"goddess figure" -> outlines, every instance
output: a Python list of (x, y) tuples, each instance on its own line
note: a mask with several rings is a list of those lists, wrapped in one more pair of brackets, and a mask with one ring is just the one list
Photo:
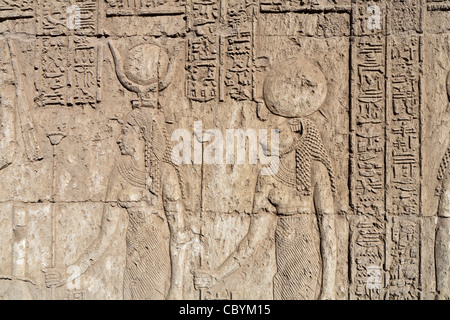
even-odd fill
[[(122, 156), (116, 163), (110, 175), (99, 234), (86, 251), (72, 265), (80, 267), (79, 275), (85, 273), (105, 252), (119, 226), (120, 216), (123, 212), (127, 212), (126, 253), (126, 263), (124, 275), (124, 299), (182, 299), (182, 289), (186, 235), (184, 222), (183, 187), (179, 170), (171, 161), (171, 150), (165, 127), (166, 118), (158, 99), (160, 92), (170, 84), (175, 71), (175, 61), (178, 51), (177, 47), (171, 56), (160, 46), (153, 44), (141, 44), (129, 49), (125, 61), (111, 42), (108, 43), (116, 66), (116, 74), (121, 84), (129, 90), (138, 94), (138, 99), (132, 101), (133, 109), (124, 120), (120, 136), (117, 142)], [(61, 286), (67, 282), (67, 277), (62, 270), (46, 270), (46, 286)]]
[[(73, 265), (81, 267), (80, 275), (86, 272), (103, 254), (109, 246), (112, 238), (119, 225), (121, 211), (126, 211), (128, 224), (126, 235), (126, 263), (124, 275), (124, 299), (182, 299), (182, 285), (185, 249), (183, 240), (184, 232), (183, 206), (179, 170), (171, 163), (169, 143), (164, 127), (164, 115), (157, 109), (137, 109), (133, 110), (125, 119), (120, 136), (117, 142), (122, 155), (111, 172), (99, 235)], [(60, 286), (67, 283), (67, 278), (61, 270), (50, 270), (46, 272), (47, 286)]]
[(448, 165), (450, 162), (450, 148), (448, 148), (440, 167), (438, 178), (442, 183), (437, 219), (438, 219), (437, 223), (435, 243), (436, 278), (436, 290), (437, 292), (436, 299), (441, 300), (450, 300), (450, 175)]
[[(450, 158), (450, 146), (446, 151), (446, 152), (441, 162), (437, 178), (441, 183), (439, 190), (440, 200), (437, 215), (437, 223), (435, 243), (436, 282), (436, 299), (441, 300), (450, 300), (450, 174), (449, 170)], [(450, 103), (450, 71), (447, 75), (446, 81), (447, 97)], [(450, 104), (447, 107), (447, 112), (448, 114)]]
[(216, 270), (197, 270), (194, 281), (197, 288), (209, 288), (233, 273), (253, 254), (262, 240), (269, 237), (270, 224), (276, 216), (275, 249), (277, 271), (273, 279), (273, 298), (284, 300), (333, 299), (336, 265), (336, 239), (334, 225), (334, 207), (333, 192), (335, 188), (335, 179), (331, 163), (314, 122), (304, 117), (316, 111), (324, 102), (326, 94), (326, 81), (319, 69), (303, 59), (288, 60), (274, 69), (267, 77), (264, 84), (264, 100), (271, 113), (278, 116), (276, 126), (279, 131), (279, 162), (270, 162), (278, 165), (264, 168), (260, 171), (255, 189), (252, 215), (248, 232), (236, 249)]

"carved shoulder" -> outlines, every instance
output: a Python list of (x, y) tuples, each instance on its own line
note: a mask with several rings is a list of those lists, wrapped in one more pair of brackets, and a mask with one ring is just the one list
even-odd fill
[(331, 183), (329, 174), (327, 169), (324, 164), (318, 161), (312, 161), (311, 166), (311, 180), (312, 186), (323, 187), (330, 188), (331, 191)]
[(181, 191), (179, 183), (179, 179), (176, 170), (173, 165), (166, 163), (161, 163), (161, 177), (162, 193), (163, 199), (170, 201), (177, 201), (181, 199)]
[(321, 214), (329, 213), (328, 214), (334, 213), (334, 202), (332, 190), (331, 185), (331, 181), (329, 176), (328, 171), (325, 166), (321, 163), (317, 161), (313, 161), (311, 165), (311, 177), (312, 183), (314, 190), (314, 204), (316, 209), (316, 213)]

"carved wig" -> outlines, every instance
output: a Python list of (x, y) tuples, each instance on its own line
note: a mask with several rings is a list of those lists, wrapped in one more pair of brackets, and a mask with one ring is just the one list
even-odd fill
[[(160, 176), (160, 165), (162, 161), (173, 166), (176, 170), (180, 183), (180, 188), (184, 199), (185, 195), (182, 178), (179, 169), (171, 160), (171, 146), (164, 124), (162, 117), (158, 118), (156, 109), (146, 109), (136, 108), (126, 117), (125, 122), (132, 126), (137, 127), (145, 142), (145, 175), (141, 176), (135, 175), (132, 180), (140, 186), (145, 188), (156, 195), (160, 194), (161, 185)], [(119, 165), (119, 171), (124, 175), (123, 169)]]
[(450, 161), (450, 148), (448, 148), (443, 158), (439, 168), (437, 179), (440, 181), (442, 181), (449, 165)]
[[(292, 186), (294, 186), (302, 193), (307, 196), (311, 195), (311, 164), (312, 160), (321, 162), (326, 168), (330, 177), (332, 192), (336, 193), (335, 177), (332, 165), (316, 126), (310, 119), (297, 119), (289, 120), (288, 124), (293, 132), (301, 132), (301, 137), (295, 140), (292, 145), (280, 151), (280, 169), (277, 173), (276, 176), (285, 182), (290, 180)], [(288, 166), (284, 165), (282, 157), (295, 150), (296, 160), (296, 166), (295, 173), (290, 174), (290, 170)], [(292, 178), (290, 179), (287, 177), (295, 175), (295, 183)]]
[(443, 191), (443, 186), (442, 186), (444, 178), (449, 166), (450, 162), (450, 147), (449, 147), (443, 157), (438, 171), (437, 178), (439, 182), (435, 190), (435, 195), (440, 197)]

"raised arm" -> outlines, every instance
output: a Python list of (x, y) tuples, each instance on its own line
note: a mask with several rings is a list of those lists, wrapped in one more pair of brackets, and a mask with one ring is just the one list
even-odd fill
[(436, 276), (437, 299), (442, 300), (450, 300), (450, 291), (449, 286), (450, 274), (450, 175), (447, 173), (444, 178), (442, 192), (440, 199), (438, 211), (438, 218), (435, 243)]
[(314, 204), (318, 220), (320, 235), (320, 247), (323, 265), (322, 278), (322, 287), (320, 299), (334, 299), (335, 293), (336, 261), (336, 237), (335, 228), (334, 205), (330, 179), (327, 170), (321, 163), (315, 162), (312, 168), (312, 174), (314, 186)]

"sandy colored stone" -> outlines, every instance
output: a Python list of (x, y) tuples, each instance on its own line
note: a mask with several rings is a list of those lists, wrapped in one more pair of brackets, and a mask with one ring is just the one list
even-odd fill
[(175, 0), (151, 1), (93, 0), (49, 0), (0, 1), (0, 299), (322, 299), (401, 300), (450, 299), (450, 142), (449, 138), (450, 64), (450, 1), (386, 0), (371, 3), (361, 0)]

